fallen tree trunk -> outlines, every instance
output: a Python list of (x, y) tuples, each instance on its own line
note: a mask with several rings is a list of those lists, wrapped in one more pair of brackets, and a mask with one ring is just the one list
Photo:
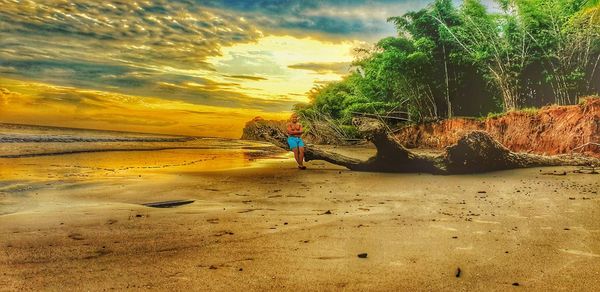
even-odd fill
[[(580, 166), (600, 165), (599, 159), (577, 155), (568, 155), (546, 156), (512, 152), (495, 140), (487, 133), (483, 131), (473, 131), (460, 138), (456, 144), (446, 148), (445, 153), (437, 156), (429, 156), (418, 154), (406, 148), (398, 141), (393, 136), (389, 135), (385, 125), (378, 120), (366, 117), (353, 118), (353, 123), (365, 139), (373, 143), (377, 149), (377, 154), (365, 161), (322, 150), (310, 144), (306, 149), (305, 161), (322, 160), (345, 167), (351, 170), (382, 172), (421, 172), (439, 174), (470, 173), (539, 166), (559, 166), (563, 165)], [(265, 126), (260, 128), (259, 135), (263, 140), (283, 148), (287, 148), (287, 136), (281, 129)]]
[(484, 131), (474, 131), (467, 134), (458, 140), (457, 144), (447, 147), (445, 153), (440, 156), (446, 173), (470, 173), (519, 168), (542, 166), (581, 166), (600, 165), (600, 160), (592, 157), (587, 157), (580, 155), (559, 155), (547, 156), (524, 153), (515, 153), (506, 148)]
[[(435, 160), (412, 152), (405, 148), (402, 144), (395, 140), (392, 136), (388, 135), (384, 124), (373, 118), (362, 117), (353, 119), (354, 124), (365, 139), (373, 143), (377, 149), (377, 154), (369, 159), (360, 163), (355, 163), (348, 165), (337, 163), (333, 161), (326, 161), (336, 164), (345, 166), (351, 170), (389, 172), (420, 172), (439, 173)], [(320, 159), (325, 160), (323, 155), (316, 156), (312, 148), (308, 147), (306, 153), (306, 161)]]

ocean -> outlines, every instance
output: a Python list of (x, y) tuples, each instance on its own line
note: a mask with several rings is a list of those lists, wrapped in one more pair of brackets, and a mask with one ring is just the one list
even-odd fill
[(174, 170), (184, 168), (190, 171), (214, 171), (247, 167), (254, 165), (258, 161), (268, 159), (281, 159), (286, 152), (270, 144), (261, 142), (219, 138), (168, 135), (54, 127), (28, 125), (0, 124), (0, 180), (22, 180), (89, 179), (116, 176), (125, 176), (131, 170), (152, 172)]

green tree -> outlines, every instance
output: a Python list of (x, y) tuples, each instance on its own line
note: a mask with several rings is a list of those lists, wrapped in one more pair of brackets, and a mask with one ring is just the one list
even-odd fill
[(479, 0), (465, 0), (459, 14), (462, 22), (461, 26), (451, 27), (439, 18), (435, 18), (446, 30), (465, 52), (468, 59), (474, 64), (481, 67), (487, 75), (496, 85), (500, 91), (502, 97), (504, 110), (512, 110), (518, 108), (521, 87), (520, 74), (531, 59), (530, 50), (530, 45), (527, 41), (526, 27), (520, 16), (516, 11), (516, 7), (512, 1), (500, 1), (502, 13), (497, 15), (488, 14), (485, 7)]
[(398, 29), (398, 36), (382, 39), (353, 62), (357, 70), (338, 81), (314, 88), (309, 94), (310, 104), (297, 110), (323, 120), (334, 120), (341, 128), (349, 124), (354, 113), (373, 113), (385, 115), (393, 111), (405, 111), (414, 122), (453, 116), (457, 114), (483, 116), (500, 107), (507, 111), (524, 107), (544, 105), (549, 103), (570, 104), (577, 102), (577, 97), (586, 94), (599, 94), (600, 87), (600, 0), (497, 0), (499, 12), (489, 13), (479, 0), (465, 0), (457, 10), (450, 0), (436, 0), (426, 8), (388, 19)]

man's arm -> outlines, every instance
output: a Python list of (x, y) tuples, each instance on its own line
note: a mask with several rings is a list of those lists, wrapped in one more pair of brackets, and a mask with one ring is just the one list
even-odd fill
[(289, 123), (287, 125), (287, 133), (290, 135), (299, 135), (303, 133), (302, 127), (300, 124), (300, 130), (297, 131), (292, 129), (292, 125), (293, 124)]
[(287, 134), (290, 135), (295, 135), (294, 131), (292, 129), (291, 123), (288, 123), (287, 126)]

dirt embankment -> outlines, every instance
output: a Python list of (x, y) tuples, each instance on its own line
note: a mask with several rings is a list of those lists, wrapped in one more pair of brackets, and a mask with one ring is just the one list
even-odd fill
[(587, 98), (583, 104), (570, 106), (549, 106), (534, 112), (529, 111), (511, 112), (499, 117), (490, 118), (482, 121), (473, 119), (458, 118), (431, 123), (409, 126), (400, 130), (395, 134), (402, 144), (412, 148), (436, 148), (440, 149), (454, 144), (467, 133), (476, 130), (482, 130), (488, 132), (491, 136), (509, 149), (515, 152), (527, 152), (539, 154), (563, 154), (575, 152), (580, 152), (595, 156), (600, 157), (600, 129), (600, 98)]

